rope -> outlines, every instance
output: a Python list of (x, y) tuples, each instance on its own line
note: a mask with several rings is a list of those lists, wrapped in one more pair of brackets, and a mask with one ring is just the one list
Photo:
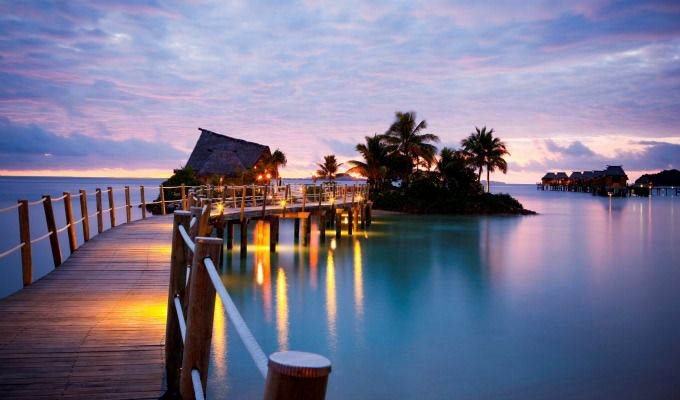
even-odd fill
[(185, 343), (186, 329), (186, 322), (183, 313), (182, 308), (179, 297), (176, 296), (174, 299), (174, 303), (179, 323), (180, 331), (183, 343), (184, 341)]
[(187, 246), (192, 252), (195, 252), (195, 245), (188, 234), (187, 233), (183, 225), (179, 225), (179, 231)]
[(20, 205), (20, 203), (17, 203), (17, 204), (4, 208), (0, 208), (0, 212), (4, 212), (12, 210), (19, 207)]
[(37, 243), (38, 242), (50, 236), (53, 232), (51, 231), (35, 239), (33, 239), (31, 240), (31, 244)]
[(0, 253), (0, 259), (3, 258), (8, 255), (23, 247), (26, 244), (22, 242), (14, 247), (2, 253)]
[(197, 219), (195, 215), (191, 220), (189, 226), (191, 229), (194, 226), (197, 221)]
[(99, 211), (97, 211), (93, 213), (88, 215), (88, 217), (94, 217), (98, 215), (99, 213)]
[(63, 195), (63, 196), (56, 198), (52, 198), (51, 201), (53, 202), (57, 202), (63, 200), (66, 196), (66, 194)]
[(45, 201), (45, 198), (40, 198), (42, 199), (31, 202), (28, 203), (30, 207), (31, 206), (41, 204)]
[(74, 224), (78, 224), (84, 221), (85, 218), (84, 217), (76, 221), (74, 221)]
[(238, 333), (256, 365), (264, 378), (266, 378), (268, 369), (267, 364), (269, 360), (255, 339), (252, 333), (247, 326), (224, 286), (215, 268), (213, 261), (207, 256), (203, 261), (207, 271), (226, 311), (227, 315)]
[(205, 398), (203, 391), (203, 389), (200, 375), (199, 371), (196, 369), (192, 369), (191, 373), (195, 399), (200, 400), (204, 400)]
[(56, 231), (58, 233), (60, 233), (64, 231), (70, 227), (71, 225), (72, 224), (69, 224), (65, 225), (65, 226), (61, 228)]

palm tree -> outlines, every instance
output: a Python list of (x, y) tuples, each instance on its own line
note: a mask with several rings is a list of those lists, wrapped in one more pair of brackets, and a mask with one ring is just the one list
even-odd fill
[(471, 162), (478, 170), (478, 183), (481, 179), (482, 168), (486, 166), (487, 172), (487, 186), (486, 191), (490, 192), (490, 173), (498, 169), (504, 173), (507, 173), (507, 163), (503, 157), (510, 154), (507, 150), (505, 143), (498, 138), (493, 136), (494, 130), (491, 129), (487, 131), (485, 126), (481, 130), (475, 126), (476, 132), (471, 134), (461, 142), (464, 149), (469, 155)]
[(437, 148), (429, 142), (439, 142), (439, 137), (434, 134), (425, 134), (420, 132), (428, 127), (424, 119), (420, 123), (416, 123), (416, 112), (396, 112), (394, 122), (383, 136), (383, 140), (387, 145), (388, 151), (393, 154), (400, 154), (406, 156), (410, 159), (417, 169), (422, 160), (428, 167), (435, 159)]
[(337, 162), (335, 155), (328, 155), (324, 157), (324, 164), (316, 164), (320, 167), (317, 171), (318, 177), (330, 180), (334, 180), (336, 176), (339, 167), (344, 164)]
[(277, 180), (279, 176), (279, 167), (285, 167), (287, 163), (287, 159), (284, 153), (277, 148), (271, 155), (272, 156), (268, 159), (273, 167), (274, 177)]
[(369, 184), (374, 185), (380, 184), (387, 170), (386, 164), (388, 153), (386, 145), (383, 143), (382, 136), (375, 133), (373, 137), (369, 136), (365, 136), (366, 144), (361, 143), (356, 145), (356, 151), (362, 155), (364, 161), (352, 160), (347, 162), (353, 166), (347, 173), (356, 172), (367, 178)]

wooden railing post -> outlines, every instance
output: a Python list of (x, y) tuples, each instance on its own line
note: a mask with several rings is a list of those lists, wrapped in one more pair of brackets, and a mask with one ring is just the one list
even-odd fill
[(22, 264), (23, 286), (31, 285), (32, 281), (32, 265), (31, 242), (30, 232), (29, 213), (29, 206), (27, 200), (18, 200), (19, 205), (18, 211), (20, 234), (20, 241), (24, 244), (21, 250)]
[(246, 189), (245, 184), (242, 188), (241, 206), (240, 211), (240, 217), (241, 221), (243, 221), (245, 217), (244, 209), (245, 209)]
[(187, 203), (186, 193), (185, 186), (183, 183), (181, 186), (181, 197), (182, 203), (181, 201), (182, 206), (182, 210), (189, 210), (189, 207)]
[(304, 184), (301, 186), (303, 199), (302, 200), (302, 211), (304, 212), (305, 210), (307, 194), (306, 185)]
[(254, 183), (252, 186), (252, 197), (253, 207), (256, 207), (257, 203), (256, 202), (256, 187)]
[(50, 242), (53, 259), (55, 266), (55, 268), (61, 265), (62, 259), (61, 250), (59, 246), (58, 233), (57, 231), (51, 196), (47, 195), (44, 195), (43, 198), (44, 199), (43, 204), (44, 208), (47, 227), (48, 232), (50, 232)]
[(81, 189), (80, 191), (80, 200), (81, 218), (83, 218), (82, 222), (83, 238), (85, 242), (89, 241), (90, 237), (89, 217), (87, 203), (87, 195), (85, 190)]
[(316, 354), (293, 351), (271, 353), (268, 363), (268, 370), (265, 387), (264, 400), (300, 399), (313, 400), (323, 400), (325, 396), (328, 378), (331, 371), (331, 362), (326, 358)]
[(268, 193), (268, 186), (264, 186), (263, 196), (262, 213), (261, 215), (263, 219), (264, 218), (266, 214), (267, 195)]
[(233, 208), (237, 208), (236, 195), (236, 188), (234, 187), (232, 187), (232, 194)]
[(174, 215), (171, 254), (170, 277), (168, 297), (166, 326), (165, 343), (165, 358), (167, 389), (169, 393), (179, 394), (180, 369), (182, 361), (183, 344), (177, 315), (174, 302), (175, 297), (179, 297), (180, 301), (186, 304), (185, 293), (185, 289), (187, 266), (189, 263), (188, 251), (183, 239), (179, 231), (179, 226), (181, 225), (188, 230), (191, 216), (189, 212), (185, 211), (175, 211)]
[(97, 220), (97, 224), (98, 232), (100, 235), (103, 231), (103, 214), (102, 195), (101, 190), (100, 188), (96, 188), (96, 198)]
[(215, 263), (219, 256), (220, 249), (223, 242), (221, 238), (197, 237), (195, 243), (195, 250), (191, 270), (191, 274), (187, 312), (187, 327), (182, 362), (180, 381), (180, 394), (182, 399), (190, 400), (195, 398), (191, 374), (195, 368), (199, 371), (204, 394), (206, 390), (214, 314), (216, 292), (205, 266), (204, 261), (208, 256)]
[(131, 207), (130, 190), (129, 186), (125, 186), (125, 192), (126, 212), (126, 223), (130, 224), (131, 220)]
[(140, 197), (141, 205), (142, 219), (146, 219), (146, 208), (145, 193), (145, 189), (143, 185), (141, 186), (140, 187)]
[(71, 253), (75, 252), (76, 248), (77, 248), (76, 233), (74, 221), (72, 205), (71, 200), (71, 196), (69, 192), (64, 192), (64, 203), (65, 217), (67, 225), (68, 226), (67, 231), (69, 243), (69, 248)]
[(166, 215), (166, 208), (164, 190), (162, 183), (160, 186), (160, 193), (161, 211), (162, 215)]
[(115, 217), (114, 196), (113, 187), (108, 187), (108, 196), (109, 208), (110, 220), (111, 228), (115, 227)]
[(319, 185), (318, 192), (319, 197), (318, 206), (319, 211), (321, 210), (323, 195), (323, 185)]

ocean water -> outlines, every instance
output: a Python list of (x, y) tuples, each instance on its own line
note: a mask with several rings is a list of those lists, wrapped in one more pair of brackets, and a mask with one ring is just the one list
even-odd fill
[[(263, 223), (252, 227), (247, 259), (240, 259), (237, 234), (233, 253), (227, 253), (222, 268), (223, 282), (266, 354), (283, 349), (317, 352), (331, 359), (333, 366), (328, 388), (328, 399), (445, 399), (620, 398), (643, 399), (680, 397), (680, 293), (679, 198), (604, 198), (578, 193), (536, 191), (533, 185), (494, 186), (493, 191), (510, 193), (540, 215), (472, 217), (388, 215), (376, 216), (370, 229), (334, 240), (334, 232), (328, 231), (326, 242), (321, 244), (314, 224), (309, 247), (294, 243), (292, 222), (282, 222), (278, 253), (268, 251), (268, 227)], [(208, 392), (210, 398), (248, 399), (261, 397), (264, 383), (240, 339), (219, 307), (215, 319)], [(0, 178), (0, 207), (15, 203), (17, 198), (38, 199), (44, 192), (59, 196), (64, 191), (131, 184), (147, 186), (147, 200), (156, 198), (158, 181)], [(0, 261), (1, 289), (8, 293), (21, 287), (19, 253)], [(18, 242), (15, 211), (1, 217), (3, 250)], [(31, 208), (33, 238), (45, 232), (41, 206)], [(44, 240), (39, 263), (42, 274), (51, 271), (49, 244)], [(63, 210), (55, 204), (58, 226), (63, 226)], [(65, 231), (61, 239), (63, 255), (69, 254)], [(120, 190), (115, 204), (123, 204)]]
[[(311, 247), (300, 247), (293, 242), (292, 224), (283, 224), (278, 254), (269, 254), (266, 225), (252, 230), (250, 240), (263, 246), (251, 246), (246, 261), (240, 261), (237, 245), (224, 264), (223, 281), (266, 354), (283, 349), (319, 352), (333, 361), (328, 390), (329, 399), (467, 399), (680, 398), (680, 289), (680, 198), (600, 198), (588, 194), (536, 191), (533, 185), (510, 185), (493, 188), (498, 192), (509, 192), (539, 216), (454, 217), (393, 215), (376, 217), (370, 230), (336, 240), (330, 230), (326, 244), (320, 244), (313, 228)], [(222, 312), (216, 314), (208, 393), (214, 398), (248, 399), (261, 397), (263, 382), (239, 338)]]

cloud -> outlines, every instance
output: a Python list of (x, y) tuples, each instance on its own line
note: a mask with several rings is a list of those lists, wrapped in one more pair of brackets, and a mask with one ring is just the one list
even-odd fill
[(544, 143), (548, 153), (546, 158), (542, 160), (533, 160), (523, 164), (511, 163), (510, 168), (519, 171), (544, 172), (550, 170), (580, 171), (585, 170), (601, 170), (607, 165), (623, 165), (624, 169), (632, 171), (642, 171), (680, 168), (680, 144), (655, 141), (639, 141), (630, 144), (643, 147), (639, 151), (625, 150), (618, 150), (611, 156), (605, 156), (594, 151), (579, 141), (574, 141), (566, 145), (560, 145), (548, 138)]
[(320, 138), (319, 140), (323, 143), (330, 147), (330, 148), (336, 155), (341, 156), (351, 157), (357, 155), (356, 148), (357, 143), (353, 143), (347, 142), (342, 141), (331, 138)]
[(164, 166), (177, 167), (188, 155), (167, 144), (159, 142), (150, 142), (137, 139), (129, 139), (121, 141), (87, 136), (75, 133), (67, 137), (54, 134), (36, 125), (16, 125), (6, 118), (0, 117), (0, 169), (13, 169), (17, 170), (59, 168), (110, 168), (153, 167)]

